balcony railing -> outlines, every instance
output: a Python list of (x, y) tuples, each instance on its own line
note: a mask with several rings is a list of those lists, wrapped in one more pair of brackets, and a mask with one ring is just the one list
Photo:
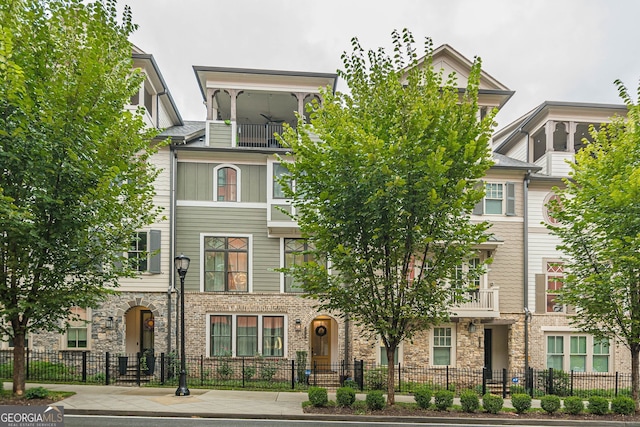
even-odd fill
[(453, 309), (452, 312), (461, 317), (496, 317), (500, 315), (499, 306), (499, 290), (496, 286), (490, 289), (482, 289), (472, 292), (468, 295), (469, 299)]
[(273, 133), (283, 134), (283, 124), (237, 124), (237, 146), (240, 147), (267, 148), (282, 148)]

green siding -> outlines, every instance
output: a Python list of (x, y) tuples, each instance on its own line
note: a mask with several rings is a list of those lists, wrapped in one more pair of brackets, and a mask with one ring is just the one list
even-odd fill
[(280, 292), (280, 274), (272, 270), (279, 268), (280, 256), (280, 239), (267, 237), (266, 211), (262, 209), (236, 208), (176, 207), (176, 253), (182, 253), (191, 258), (191, 263), (185, 279), (185, 290), (199, 291), (202, 273), (200, 269), (200, 233), (223, 233), (227, 235), (242, 234), (252, 235), (253, 251), (250, 255), (250, 260), (253, 270), (253, 292)]
[[(213, 201), (214, 168), (221, 163), (203, 163), (179, 162), (177, 168), (177, 200)], [(266, 165), (239, 165), (241, 176), (241, 202), (262, 203), (266, 203), (267, 196), (266, 169)]]
[(215, 147), (231, 147), (231, 142), (232, 126), (222, 123), (210, 123), (209, 132), (209, 145)]

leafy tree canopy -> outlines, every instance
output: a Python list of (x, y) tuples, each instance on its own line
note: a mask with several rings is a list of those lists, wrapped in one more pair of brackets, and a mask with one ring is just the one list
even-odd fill
[(337, 73), (348, 85), (349, 93), (333, 93), (329, 87), (321, 91), (322, 102), (315, 102), (310, 109), (311, 123), (299, 122), (297, 130), (287, 129), (281, 140), (294, 154), (292, 162), (286, 164), (294, 187), (287, 190), (295, 208), (295, 217), (304, 235), (310, 238), (315, 260), (330, 259), (332, 274), (327, 274), (326, 263), (312, 262), (292, 271), (309, 297), (317, 299), (321, 308), (348, 316), (374, 336), (380, 336), (391, 359), (401, 341), (448, 318), (452, 305), (461, 301), (464, 285), (455, 279), (455, 268), (473, 253), (472, 246), (485, 240), (488, 224), (471, 222), (470, 213), (484, 193), (478, 183), (492, 163), (489, 148), (493, 112), (480, 121), (477, 100), (480, 75), (480, 59), (473, 64), (465, 92), (460, 92), (454, 75), (445, 76), (432, 65), (432, 42), (426, 39), (424, 57), (418, 58), (411, 32), (393, 32), (393, 54), (389, 55), (382, 49), (365, 52), (354, 37), (352, 54), (343, 54), (344, 69)]
[(146, 161), (153, 152), (148, 145), (154, 133), (145, 129), (140, 112), (132, 113), (122, 109), (142, 84), (143, 74), (132, 70), (132, 48), (127, 38), (135, 28), (131, 21), (130, 11), (126, 8), (122, 21), (118, 23), (115, 0), (108, 0), (85, 4), (79, 0), (9, 0), (0, 3), (0, 333), (14, 338), (15, 347), (20, 347), (28, 330), (53, 330), (62, 328), (72, 306), (93, 306), (116, 286), (118, 277), (131, 273), (126, 265), (121, 269), (114, 268), (134, 231), (153, 221), (157, 214), (152, 202), (155, 171)]
[(598, 338), (614, 338), (630, 348), (632, 360), (633, 397), (638, 400), (638, 357), (640, 350), (640, 106), (632, 100), (625, 86), (617, 80), (618, 91), (628, 108), (627, 117), (614, 117), (611, 123), (589, 130), (593, 140), (577, 153), (564, 189), (554, 188), (560, 199), (549, 204), (551, 211), (558, 224), (547, 226), (562, 242), (558, 247), (566, 256), (566, 268), (568, 272), (564, 280), (559, 302), (577, 307), (579, 312), (570, 319), (574, 325)]

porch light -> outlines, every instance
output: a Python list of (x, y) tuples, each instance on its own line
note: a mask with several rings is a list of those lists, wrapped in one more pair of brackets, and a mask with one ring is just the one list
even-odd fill
[(301, 324), (301, 320), (300, 319), (296, 319), (295, 322), (295, 330), (296, 332), (300, 332), (302, 328)]
[(114, 325), (114, 320), (113, 316), (108, 316), (106, 320), (106, 328), (109, 329), (113, 329)]
[(469, 333), (475, 333), (477, 328), (475, 323), (471, 322), (470, 321), (468, 328)]

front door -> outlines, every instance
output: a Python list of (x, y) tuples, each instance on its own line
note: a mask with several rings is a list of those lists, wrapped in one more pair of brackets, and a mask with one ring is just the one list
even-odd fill
[(140, 348), (140, 352), (144, 354), (147, 349), (150, 353), (154, 353), (154, 317), (152, 312), (148, 310), (141, 310), (141, 335), (140, 340), (141, 344)]
[(487, 370), (487, 379), (492, 379), (492, 364), (493, 366), (492, 359), (492, 329), (484, 328), (484, 366)]
[(330, 370), (331, 344), (330, 338), (331, 334), (331, 319), (317, 319), (312, 321), (311, 330), (311, 367), (320, 370)]

